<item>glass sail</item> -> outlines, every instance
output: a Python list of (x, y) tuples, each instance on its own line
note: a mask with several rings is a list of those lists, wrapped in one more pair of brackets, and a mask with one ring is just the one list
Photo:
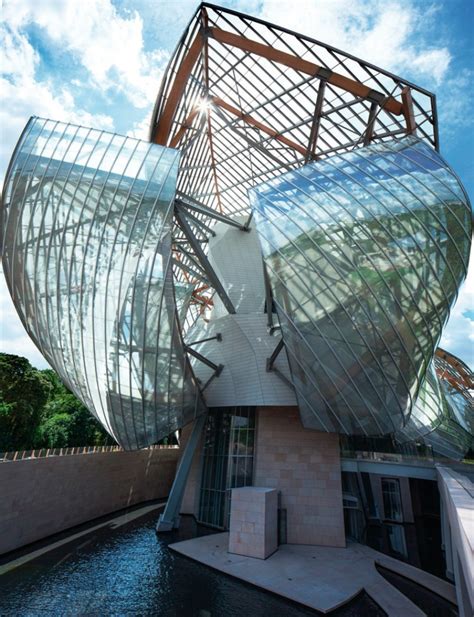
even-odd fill
[(179, 159), (178, 151), (111, 133), (33, 117), (24, 131), (10, 164), (3, 193), (3, 266), (13, 301), (28, 332), (49, 363), (116, 440), (127, 449), (138, 448), (154, 443), (190, 421), (203, 410), (203, 404), (184, 350), (177, 319), (171, 267), (171, 233), (174, 198)]
[(413, 137), (365, 147), (290, 171), (251, 190), (250, 197), (265, 262), (282, 330), (303, 423), (308, 428), (355, 435), (383, 435), (401, 429), (407, 422), (440, 338), (442, 330), (467, 269), (471, 238), (471, 210), (466, 196), (457, 178), (437, 153), (424, 143)]

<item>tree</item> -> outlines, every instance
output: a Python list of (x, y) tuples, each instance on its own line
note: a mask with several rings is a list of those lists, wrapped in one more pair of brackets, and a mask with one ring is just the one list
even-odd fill
[(31, 366), (26, 358), (1, 353), (0, 358), (0, 451), (39, 448), (103, 445), (110, 445), (115, 443), (89, 411), (64, 385), (57, 374), (50, 369), (40, 371)]
[(41, 419), (41, 412), (50, 394), (51, 386), (47, 379), (24, 358), (14, 355), (0, 353), (0, 450), (13, 450), (30, 448), (34, 442)]
[(59, 413), (47, 418), (42, 424), (40, 428), (40, 434), (42, 446), (49, 448), (58, 448), (67, 447), (71, 441), (71, 435), (73, 431), (74, 418), (67, 413)]
[[(41, 440), (43, 447), (64, 447), (64, 446), (51, 445), (60, 438), (58, 432), (61, 426), (61, 435), (67, 435), (67, 446), (111, 445), (115, 443), (85, 406), (63, 385), (59, 382), (60, 387), (55, 390), (55, 395), (46, 404), (42, 413), (43, 419), (40, 429)], [(67, 429), (63, 415), (68, 415)]]

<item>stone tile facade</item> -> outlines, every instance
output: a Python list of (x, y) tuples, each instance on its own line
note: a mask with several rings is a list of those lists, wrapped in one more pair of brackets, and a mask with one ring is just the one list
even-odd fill
[(229, 552), (240, 555), (262, 559), (266, 559), (277, 550), (278, 544), (278, 492), (274, 489), (255, 487), (243, 487), (232, 490), (229, 536)]
[(254, 481), (255, 486), (271, 487), (281, 491), (281, 507), (287, 511), (287, 542), (291, 544), (308, 544), (338, 547), (345, 547), (345, 542), (339, 440), (338, 435), (305, 429), (301, 425), (298, 409), (294, 407), (258, 407)]
[(0, 463), (0, 555), (63, 530), (140, 502), (167, 497), (174, 478), (179, 453), (179, 449), (145, 449), (140, 451), (68, 455)]

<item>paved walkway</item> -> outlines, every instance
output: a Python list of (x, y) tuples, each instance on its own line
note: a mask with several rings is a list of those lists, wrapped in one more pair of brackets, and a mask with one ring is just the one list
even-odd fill
[(230, 575), (325, 613), (329, 612), (346, 603), (364, 589), (390, 617), (420, 617), (426, 614), (384, 579), (377, 571), (375, 562), (414, 580), (451, 601), (455, 597), (453, 586), (425, 572), (379, 553), (368, 547), (354, 543), (345, 548), (335, 548), (300, 545), (281, 545), (278, 551), (266, 560), (255, 559), (228, 553), (228, 533), (219, 533), (173, 544), (170, 548), (184, 555)]

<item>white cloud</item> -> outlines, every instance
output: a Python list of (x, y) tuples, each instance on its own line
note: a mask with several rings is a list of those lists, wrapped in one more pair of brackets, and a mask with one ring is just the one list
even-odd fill
[(28, 358), (32, 365), (38, 368), (50, 368), (48, 364), (40, 352), (36, 347), (26, 332), (17, 313), (10, 296), (6, 282), (2, 273), (0, 273), (0, 352), (5, 353), (22, 356)]
[(144, 51), (142, 19), (137, 11), (132, 11), (126, 16), (121, 16), (113, 5), (110, 0), (69, 0), (43, 0), (39, 3), (28, 0), (10, 0), (6, 2), (4, 14), (5, 21), (18, 30), (32, 23), (41, 28), (59, 49), (71, 52), (89, 73), (91, 84), (104, 91), (122, 92), (137, 108), (146, 108), (156, 96), (161, 78), (163, 66), (168, 56), (167, 52), (158, 49), (150, 52)]
[(472, 318), (474, 311), (474, 250), (472, 250), (471, 255), (467, 278), (460, 292), (459, 296), (455, 305), (451, 312), (449, 321), (443, 333), (440, 345), (448, 351), (459, 357), (474, 369), (474, 319)]
[(150, 115), (151, 114), (147, 113), (142, 120), (134, 123), (133, 126), (127, 133), (128, 136), (147, 141), (149, 137), (150, 123)]
[(102, 114), (95, 114), (77, 107), (73, 96), (66, 86), (57, 89), (49, 81), (40, 81), (35, 77), (39, 58), (38, 53), (34, 50), (26, 35), (13, 30), (6, 23), (1, 27), (2, 43), (6, 60), (2, 67), (2, 77), (0, 77), (0, 125), (1, 129), (0, 152), (0, 173), (4, 173), (15, 145), (29, 117), (36, 115), (98, 128), (112, 130), (114, 126), (112, 117)]
[(445, 46), (431, 43), (428, 36), (431, 24), (436, 15), (436, 7), (428, 2), (417, 3), (406, 0), (399, 0), (384, 2), (377, 0), (321, 0), (317, 2), (310, 0), (301, 0), (296, 11), (294, 4), (277, 0), (264, 0), (261, 13), (263, 18), (309, 36), (394, 72), (420, 77), (436, 85), (440, 83), (445, 75), (451, 60), (451, 54)]

